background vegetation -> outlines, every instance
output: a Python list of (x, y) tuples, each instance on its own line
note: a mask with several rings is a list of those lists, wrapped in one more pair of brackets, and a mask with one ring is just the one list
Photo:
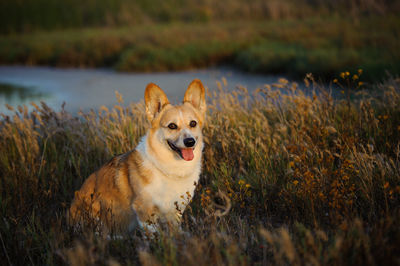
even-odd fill
[(182, 1), (176, 0), (154, 1), (103, 0), (82, 2), (74, 0), (57, 1), (49, 0), (26, 0), (10, 1), (2, 0), (0, 4), (0, 64), (48, 65), (66, 67), (110, 67), (122, 71), (161, 71), (205, 67), (218, 64), (231, 64), (247, 71), (266, 73), (285, 73), (300, 79), (308, 72), (313, 72), (321, 77), (330, 78), (344, 69), (365, 69), (364, 77), (371, 80), (381, 79), (387, 70), (394, 75), (400, 72), (400, 42), (399, 17), (400, 5), (398, 1), (371, 0), (333, 1), (328, 0), (276, 1), (253, 1), (235, 0), (213, 1)]
[[(267, 85), (251, 96), (245, 88), (229, 93), (225, 92), (226, 80), (221, 80), (219, 91), (208, 95), (209, 113), (205, 133), (204, 169), (195, 197), (184, 215), (183, 232), (163, 230), (154, 238), (144, 238), (140, 231), (115, 239), (93, 233), (90, 227), (78, 232), (66, 225), (66, 214), (74, 192), (89, 174), (114, 155), (134, 148), (147, 127), (143, 102), (123, 107), (121, 102), (111, 110), (103, 107), (98, 111), (73, 117), (65, 111), (57, 113), (42, 104), (29, 114), (24, 106), (17, 109), (13, 118), (4, 116), (0, 123), (0, 227), (0, 260), (5, 264), (52, 264), (69, 263), (77, 265), (94, 264), (157, 264), (236, 265), (240, 264), (341, 265), (395, 265), (399, 263), (400, 231), (400, 80), (390, 79), (371, 92), (362, 90), (358, 79), (359, 73), (343, 73), (335, 82), (354, 100), (334, 100), (327, 89), (319, 87), (309, 74), (305, 83), (316, 93), (306, 97), (294, 84), (282, 79), (278, 84)], [(359, 91), (349, 90), (349, 86)]]
[(248, 1), (242, 0), (223, 0), (219, 1), (201, 0), (194, 1), (174, 0), (154, 0), (150, 1), (142, 0), (88, 0), (83, 3), (77, 0), (65, 0), (61, 1), (53, 0), (19, 0), (13, 1), (1, 0), (0, 5), (0, 32), (7, 33), (27, 31), (106, 26), (136, 25), (150, 22), (155, 23), (163, 23), (176, 21), (193, 22), (208, 22), (212, 21), (274, 19), (303, 18), (311, 16), (321, 16), (332, 15), (349, 16), (356, 20), (361, 16), (370, 15), (379, 15), (396, 14), (400, 9), (400, 5), (397, 1), (383, 0), (286, 0), (282, 1), (276, 0), (265, 1), (261, 0)]

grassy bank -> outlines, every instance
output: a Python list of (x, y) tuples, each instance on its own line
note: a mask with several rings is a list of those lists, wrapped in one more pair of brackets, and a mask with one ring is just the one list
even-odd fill
[[(394, 265), (400, 261), (400, 171), (400, 80), (388, 80), (375, 91), (374, 98), (367, 92), (360, 91), (353, 102), (334, 100), (326, 93), (307, 97), (284, 79), (277, 84), (271, 84), (260, 90), (256, 96), (250, 96), (245, 89), (231, 93), (220, 92), (209, 96), (209, 117), (204, 131), (206, 143), (204, 164), (201, 182), (194, 199), (184, 216), (183, 228), (187, 233), (162, 231), (156, 239), (143, 239), (138, 232), (120, 239), (110, 240), (89, 231), (75, 232), (66, 225), (65, 215), (74, 193), (88, 175), (114, 155), (133, 148), (147, 128), (142, 103), (132, 104), (126, 108), (119, 106), (73, 117), (66, 112), (56, 113), (44, 105), (29, 114), (22, 107), (11, 120), (7, 116), (0, 119), (0, 217), (0, 261), (11, 264), (134, 264), (138, 262), (148, 265), (155, 263), (193, 265), (252, 264), (375, 265)], [(307, 82), (319, 90), (309, 75)], [(276, 88), (288, 92), (283, 95)]]
[(231, 64), (248, 71), (264, 73), (287, 73), (294, 77), (303, 77), (307, 72), (312, 72), (319, 76), (330, 78), (344, 69), (353, 70), (360, 68), (365, 69), (364, 77), (371, 80), (383, 78), (386, 70), (393, 74), (400, 74), (400, 44), (399, 17), (389, 16), (384, 18), (380, 17), (370, 17), (361, 19), (356, 23), (352, 20), (335, 17), (321, 18), (316, 17), (302, 20), (256, 21), (209, 23), (175, 23), (163, 25), (157, 24), (149, 24), (131, 27), (100, 28), (7, 35), (2, 36), (0, 42), (0, 64), (51, 65), (61, 67), (111, 67), (123, 71), (154, 71), (177, 70), (204, 67), (219, 64)]

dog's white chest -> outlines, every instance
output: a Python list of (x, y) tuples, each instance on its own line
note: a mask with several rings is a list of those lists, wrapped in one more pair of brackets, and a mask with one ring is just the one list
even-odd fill
[(190, 201), (194, 194), (195, 186), (198, 182), (201, 169), (201, 155), (202, 145), (199, 144), (199, 146), (196, 157), (193, 161), (187, 162), (180, 159), (174, 159), (161, 162), (153, 157), (149, 152), (149, 147), (147, 147), (145, 137), (142, 142), (138, 145), (137, 150), (142, 153), (143, 163), (143, 167), (151, 171), (150, 183), (145, 185), (142, 189), (148, 200), (151, 201), (152, 205), (156, 206), (162, 214), (176, 213), (176, 202), (178, 205), (179, 209), (183, 212), (186, 206)]
[(151, 196), (152, 203), (159, 208), (162, 213), (168, 213), (176, 211), (176, 204), (178, 204), (179, 209), (183, 212), (186, 206), (190, 201), (194, 194), (195, 184), (198, 180), (198, 175), (193, 175), (182, 179), (176, 178), (166, 177), (161, 174), (155, 175), (152, 183), (145, 187), (146, 192)]

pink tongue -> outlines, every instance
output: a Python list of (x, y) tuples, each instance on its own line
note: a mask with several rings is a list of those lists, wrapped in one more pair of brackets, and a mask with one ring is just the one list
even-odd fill
[(184, 148), (182, 149), (181, 150), (182, 156), (184, 160), (189, 161), (193, 160), (194, 157), (193, 150), (192, 148)]

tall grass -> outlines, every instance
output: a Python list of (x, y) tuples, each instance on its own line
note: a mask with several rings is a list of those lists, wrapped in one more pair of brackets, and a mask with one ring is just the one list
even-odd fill
[[(144, 115), (142, 102), (122, 107), (123, 96), (117, 95), (120, 103), (110, 110), (104, 107), (89, 113), (81, 113), (75, 117), (64, 111), (55, 112), (43, 103), (30, 113), (23, 107), (18, 108), (13, 117), (4, 116), (0, 121), (0, 260), (6, 264), (135, 264), (139, 262), (145, 265), (164, 264), (202, 265), (291, 264), (335, 265), (368, 264), (390, 265), (398, 263), (400, 242), (400, 83), (398, 79), (389, 79), (373, 92), (351, 90), (352, 97), (337, 101), (331, 97), (328, 88), (321, 88), (309, 74), (305, 81), (312, 93), (306, 95), (293, 83), (283, 80), (276, 84), (268, 84), (251, 95), (244, 87), (228, 93), (226, 79), (220, 82), (216, 91), (208, 94), (209, 111), (205, 130), (204, 167), (195, 197), (184, 214), (182, 232), (163, 230), (154, 238), (144, 238), (139, 231), (116, 239), (93, 233), (89, 228), (82, 232), (77, 232), (67, 226), (65, 215), (74, 193), (89, 174), (114, 155), (133, 149), (148, 126)], [(348, 78), (350, 74), (336, 82), (346, 85)]]

